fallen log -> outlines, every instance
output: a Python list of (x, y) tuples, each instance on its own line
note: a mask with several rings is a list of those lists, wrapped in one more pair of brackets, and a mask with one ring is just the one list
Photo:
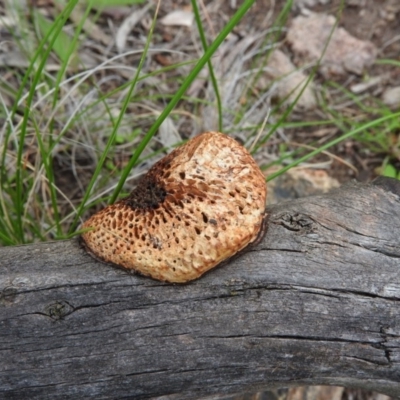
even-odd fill
[(142, 399), (164, 396), (163, 399), (193, 399), (206, 396), (260, 390), (275, 386), (328, 384), (367, 388), (400, 399), (400, 182), (383, 178), (370, 185), (352, 184), (325, 195), (304, 198), (268, 207), (268, 230), (263, 240), (255, 247), (196, 281), (183, 285), (165, 284), (120, 270), (92, 259), (75, 240), (62, 241), (0, 248), (0, 398), (15, 399), (113, 398)]

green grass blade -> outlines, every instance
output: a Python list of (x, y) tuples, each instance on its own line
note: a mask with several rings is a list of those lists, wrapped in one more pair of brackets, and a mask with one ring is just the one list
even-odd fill
[[(221, 133), (223, 131), (222, 122), (222, 104), (217, 81), (212, 64), (211, 57), (207, 62), (209, 70), (211, 80), (216, 98), (217, 105), (218, 111), (218, 129)], [(208, 46), (204, 30), (201, 21), (200, 13), (198, 7), (196, 0), (191, 1), (199, 34), (202, 44), (205, 53), (208, 47)]]
[(77, 213), (71, 227), (70, 232), (75, 229), (79, 218), (82, 213), (86, 203), (90, 195), (94, 185), (99, 175), (110, 150), (114, 144), (118, 129), (130, 102), (134, 90), (139, 79), (140, 73), (148, 52), (158, 13), (158, 9), (157, 7), (153, 20), (139, 64), (134, 77), (129, 88), (127, 96), (126, 96), (117, 120), (114, 125), (114, 127), (109, 139), (97, 165), (93, 175), (89, 183), (80, 205), (77, 210)]
[[(66, 65), (69, 61), (71, 52), (70, 49), (73, 43), (70, 37), (66, 33), (61, 30), (58, 35), (56, 35), (53, 46), (53, 50), (61, 61), (61, 63)], [(53, 27), (54, 23), (43, 16), (43, 14), (36, 10), (32, 13), (40, 32), (44, 35), (48, 34)], [(51, 41), (51, 34), (49, 38)], [(75, 51), (74, 47), (72, 50)]]
[(82, 19), (77, 27), (74, 31), (74, 35), (68, 47), (65, 52), (65, 60), (62, 64), (60, 69), (57, 75), (55, 83), (55, 89), (54, 91), (52, 108), (55, 109), (59, 94), (60, 84), (65, 75), (66, 70), (71, 63), (74, 68), (79, 60), (78, 58), (77, 51), (79, 45), (78, 40), (83, 28), (85, 22), (88, 17), (91, 10), (91, 5), (88, 5), (82, 18)]
[(282, 174), (292, 168), (302, 163), (326, 150), (331, 147), (334, 146), (342, 141), (350, 138), (363, 131), (377, 126), (387, 121), (400, 118), (400, 112), (388, 115), (370, 122), (366, 123), (359, 127), (321, 146), (317, 149), (300, 158), (294, 162), (274, 173), (273, 173), (267, 177), (267, 181), (271, 180)]
[[(24, 77), (23, 84), (26, 85), (30, 74), (33, 70), (37, 60), (43, 52), (42, 59), (34, 74), (24, 108), (24, 114), (21, 126), (17, 156), (17, 167), (15, 179), (15, 196), (17, 200), (15, 204), (15, 211), (16, 215), (18, 236), (21, 238), (21, 242), (24, 242), (23, 215), (24, 202), (23, 185), (23, 171), (22, 158), (30, 113), (30, 109), (32, 104), (35, 92), (50, 53), (67, 19), (78, 0), (72, 0), (60, 15), (55, 21), (53, 26), (42, 40), (36, 53), (31, 62), (27, 72)], [(13, 115), (18, 107), (18, 101), (22, 96), (22, 87), (13, 108)], [(44, 49), (48, 41), (47, 49)], [(6, 144), (8, 138), (6, 136)], [(5, 152), (3, 158), (5, 160)]]

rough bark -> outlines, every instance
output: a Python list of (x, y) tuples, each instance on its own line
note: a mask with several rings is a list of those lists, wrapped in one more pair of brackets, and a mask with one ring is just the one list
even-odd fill
[(324, 196), (314, 196), (269, 207), (269, 224), (266, 236), (256, 247), (192, 283), (184, 285), (165, 284), (131, 274), (94, 260), (80, 247), (77, 240), (44, 243), (0, 249), (0, 397), (10, 399), (116, 398), (137, 399), (164, 396), (169, 399), (192, 399), (210, 395), (259, 390), (269, 387), (308, 384), (330, 384), (369, 388), (400, 399), (400, 182), (383, 180), (374, 185), (353, 184)]

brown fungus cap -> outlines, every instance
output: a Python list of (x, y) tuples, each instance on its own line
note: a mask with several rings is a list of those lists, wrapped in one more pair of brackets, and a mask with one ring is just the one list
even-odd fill
[(215, 132), (207, 132), (196, 137), (175, 150), (155, 164), (141, 180), (135, 190), (127, 197), (100, 211), (84, 223), (83, 228), (92, 228), (81, 235), (88, 250), (97, 258), (163, 281), (183, 283), (197, 278), (223, 261), (232, 256), (255, 240), (261, 228), (265, 210), (266, 192), (265, 178), (252, 157), (244, 147), (228, 136)]

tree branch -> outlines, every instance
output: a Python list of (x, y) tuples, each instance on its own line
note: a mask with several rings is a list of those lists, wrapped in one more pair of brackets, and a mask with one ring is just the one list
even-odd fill
[(400, 182), (384, 179), (372, 185), (353, 184), (323, 196), (314, 196), (269, 207), (268, 233), (257, 246), (194, 282), (184, 285), (165, 284), (128, 273), (92, 259), (75, 240), (0, 248), (0, 397), (12, 399), (75, 398), (151, 398), (159, 396), (177, 399), (192, 399), (213, 394), (236, 393), (275, 386), (327, 384), (362, 387), (400, 398)]

